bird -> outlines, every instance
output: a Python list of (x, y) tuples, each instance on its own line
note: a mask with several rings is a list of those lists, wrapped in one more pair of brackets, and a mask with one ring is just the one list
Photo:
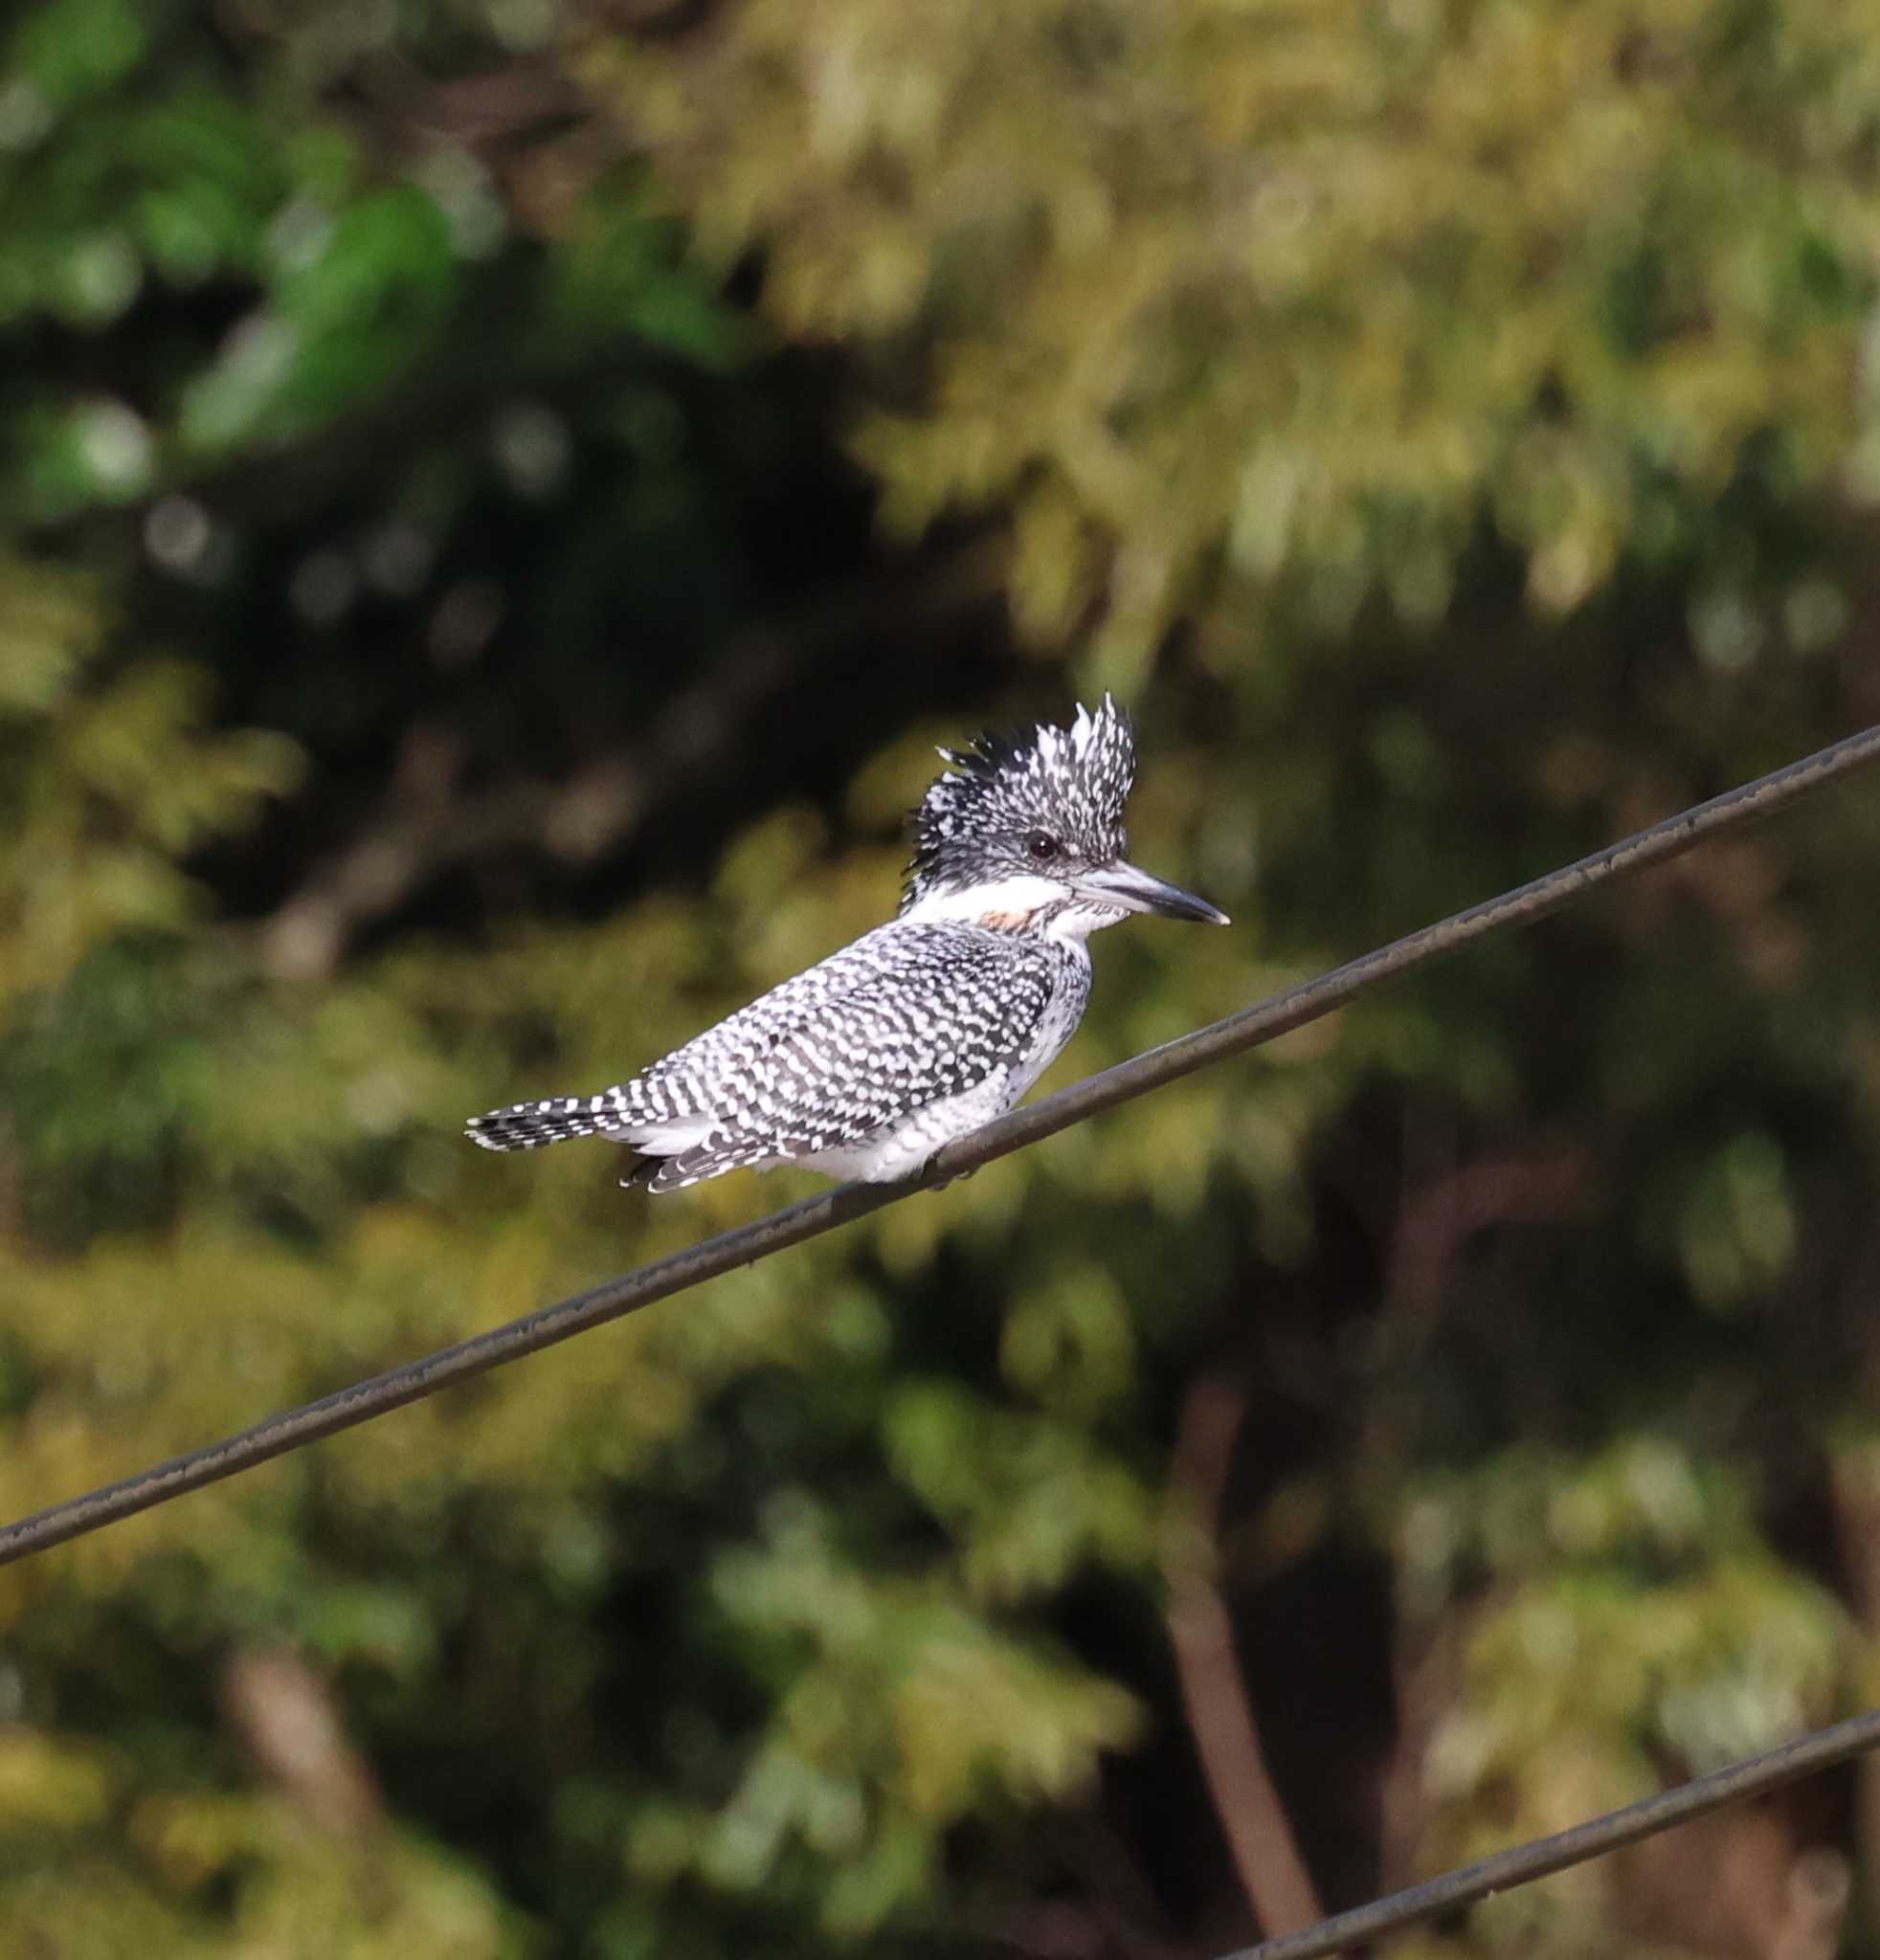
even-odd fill
[(597, 1093), (519, 1102), (470, 1120), (466, 1136), (491, 1151), (526, 1149), (597, 1135), (628, 1147), (634, 1161), (620, 1183), (663, 1193), (741, 1169), (804, 1166), (833, 1177), (889, 1183), (917, 1175), (938, 1148), (1013, 1108), (1055, 1059), (1080, 1024), (1091, 991), (1090, 934), (1139, 912), (1227, 925), (1227, 915), (1206, 901), (1130, 864), (1124, 816), (1137, 764), (1130, 716), (1108, 693), (1094, 713), (1080, 704), (1068, 725), (1045, 724), (936, 751), (947, 766), (913, 812), (913, 849), (897, 915), (624, 1080)]

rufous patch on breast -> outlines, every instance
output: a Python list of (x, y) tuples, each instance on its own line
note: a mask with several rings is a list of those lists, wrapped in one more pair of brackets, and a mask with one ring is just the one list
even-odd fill
[(1028, 912), (1021, 912), (994, 910), (981, 914), (974, 923), (986, 929), (1015, 931), (1022, 929), (1032, 915)]

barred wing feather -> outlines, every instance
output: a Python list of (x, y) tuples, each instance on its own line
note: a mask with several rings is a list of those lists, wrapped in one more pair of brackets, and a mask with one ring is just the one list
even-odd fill
[(662, 1162), (650, 1180), (660, 1190), (772, 1159), (804, 1157), (862, 1142), (923, 1107), (969, 1091), (1029, 1053), (1050, 1003), (1059, 973), (1050, 949), (970, 924), (893, 923), (880, 927), (768, 993), (631, 1079), (598, 1094), (517, 1104), (475, 1120), (467, 1132), (486, 1147), (513, 1150), (592, 1133), (613, 1137)]

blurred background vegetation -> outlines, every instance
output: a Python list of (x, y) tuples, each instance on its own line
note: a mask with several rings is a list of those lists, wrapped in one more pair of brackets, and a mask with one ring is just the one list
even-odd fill
[[(812, 1187), (735, 1177), (662, 1202), (618, 1192), (602, 1148), (501, 1161), (460, 1142), (467, 1112), (611, 1080), (887, 914), (931, 744), (1115, 686), (1139, 715), (1138, 856), (1233, 910), (1231, 933), (1128, 928), (1100, 943), (1094, 1010), (1060, 1078), (1100, 1066), (1879, 717), (1880, 16), (1856, 0), (36, 0), (0, 24), (0, 1502), (11, 1517), (475, 1331)], [(1870, 1702), (1880, 1679), (1880, 1066), (1873, 789), (1862, 786), (931, 1195), (430, 1403), (0, 1574), (0, 1946), (35, 1960), (1018, 1953), (1181, 1960), (1633, 1796)], [(1717, 1818), (1401, 1943), (1402, 1954), (1880, 1954), (1880, 1773), (1868, 1768)]]

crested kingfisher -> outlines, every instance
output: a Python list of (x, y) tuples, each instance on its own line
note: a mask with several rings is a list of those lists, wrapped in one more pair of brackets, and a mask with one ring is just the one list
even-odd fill
[(622, 1183), (664, 1192), (739, 1169), (802, 1165), (833, 1176), (885, 1183), (915, 1174), (943, 1144), (978, 1128), (1018, 1102), (1063, 1048), (1083, 1017), (1092, 983), (1087, 935), (1136, 912), (1227, 924), (1220, 908), (1128, 863), (1124, 813), (1135, 769), (1130, 719), (1108, 694), (1094, 714), (1080, 705), (1069, 726), (1042, 724), (1016, 737), (982, 735), (967, 749), (938, 751), (949, 767), (928, 790), (913, 818), (915, 844), (898, 915), (616, 1085), (591, 1095), (521, 1102), (473, 1119), (465, 1133), (481, 1147), (505, 1151), (596, 1134), (629, 1147), (636, 1160)]

